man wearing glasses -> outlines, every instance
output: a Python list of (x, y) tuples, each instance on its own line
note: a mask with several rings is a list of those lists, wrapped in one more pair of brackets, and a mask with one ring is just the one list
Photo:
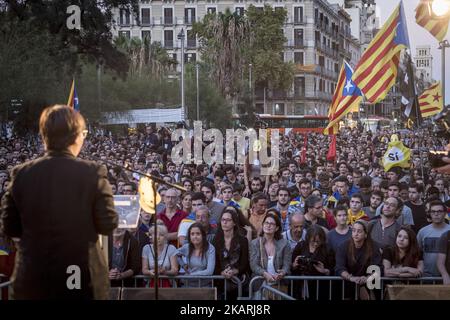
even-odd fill
[(423, 250), (424, 264), (424, 276), (440, 277), (441, 276), (436, 263), (439, 253), (439, 239), (444, 233), (450, 230), (450, 226), (444, 222), (447, 209), (444, 203), (439, 200), (434, 200), (429, 203), (429, 213), (432, 223), (425, 227), (419, 230), (417, 238), (420, 249)]
[[(44, 110), (40, 116), (39, 127), (46, 152), (44, 156), (14, 168), (10, 185), (2, 200), (1, 219), (2, 231), (8, 236), (14, 239), (19, 247), (13, 279), (14, 299), (108, 299), (109, 293), (108, 269), (101, 251), (97, 234), (109, 235), (118, 226), (118, 217), (114, 207), (111, 187), (108, 181), (106, 168), (93, 162), (77, 159), (87, 134), (84, 119), (80, 113), (67, 106), (55, 105)], [(78, 284), (69, 288), (70, 276), (77, 274), (73, 269), (78, 270)]]

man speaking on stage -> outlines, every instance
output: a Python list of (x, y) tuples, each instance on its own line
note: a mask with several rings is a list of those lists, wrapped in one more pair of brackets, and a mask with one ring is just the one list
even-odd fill
[(109, 291), (109, 284), (107, 263), (101, 251), (98, 234), (109, 235), (118, 226), (118, 217), (114, 207), (113, 198), (105, 167), (77, 158), (87, 134), (85, 120), (79, 112), (67, 106), (55, 105), (44, 110), (40, 116), (39, 128), (46, 152), (42, 157), (18, 166), (13, 169), (11, 182), (2, 200), (0, 227), (2, 232), (16, 241), (18, 249), (13, 278), (13, 299), (108, 299)]

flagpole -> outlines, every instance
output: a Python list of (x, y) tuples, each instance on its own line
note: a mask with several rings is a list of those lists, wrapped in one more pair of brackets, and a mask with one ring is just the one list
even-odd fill
[[(420, 113), (418, 109), (419, 109), (419, 104), (418, 100), (417, 89), (415, 84), (414, 73), (412, 73), (412, 76), (410, 80), (412, 83), (414, 92), (413, 101), (416, 123), (416, 128), (420, 130), (421, 120), (422, 118)], [(421, 171), (422, 179), (424, 179), (424, 168), (422, 156), (421, 148), (419, 145), (419, 155), (421, 167)], [(413, 71), (412, 60), (410, 53), (406, 52), (406, 53), (408, 57), (411, 70)]]

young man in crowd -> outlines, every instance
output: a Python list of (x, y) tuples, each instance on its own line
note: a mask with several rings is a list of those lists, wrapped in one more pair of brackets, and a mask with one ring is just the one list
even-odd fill
[(348, 213), (346, 207), (340, 205), (333, 209), (333, 214), (335, 218), (336, 223), (336, 227), (327, 234), (327, 239), (328, 247), (334, 251), (332, 252), (336, 252), (338, 247), (347, 240), (351, 237), (351, 229), (348, 223)]
[(418, 231), (417, 237), (418, 245), (423, 252), (424, 264), (424, 276), (429, 277), (439, 277), (440, 273), (436, 264), (439, 252), (439, 239), (444, 233), (450, 230), (450, 226), (445, 223), (445, 216), (447, 212), (447, 209), (443, 202), (439, 200), (434, 200), (429, 203), (429, 213), (432, 223)]
[(376, 211), (377, 209), (381, 204), (383, 200), (383, 194), (379, 191), (373, 191), (371, 193), (369, 206), (363, 207), (362, 209), (367, 216), (371, 219), (372, 219), (376, 217)]

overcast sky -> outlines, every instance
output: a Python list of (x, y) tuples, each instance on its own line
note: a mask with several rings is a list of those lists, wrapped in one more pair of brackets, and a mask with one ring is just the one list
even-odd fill
[[(433, 79), (441, 81), (441, 58), (442, 52), (438, 49), (439, 45), (437, 40), (425, 29), (417, 24), (415, 21), (415, 10), (420, 0), (405, 0), (403, 1), (408, 27), (408, 31), (412, 54), (413, 57), (415, 54), (415, 47), (418, 45), (430, 45), (433, 58), (433, 66), (432, 71)], [(376, 0), (377, 12), (380, 18), (380, 27), (388, 18), (400, 1), (398, 0)], [(445, 52), (446, 60), (446, 91), (446, 104), (450, 104), (450, 48), (447, 48)], [(450, 32), (448, 32), (445, 38), (450, 42)]]

